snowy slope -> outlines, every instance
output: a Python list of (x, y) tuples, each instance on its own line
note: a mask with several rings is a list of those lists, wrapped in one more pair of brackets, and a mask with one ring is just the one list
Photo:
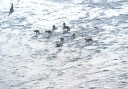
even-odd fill
[[(128, 26), (128, 0), (14, 0), (10, 1), (6, 0), (1, 0), (0, 3), (0, 89), (128, 89)], [(53, 34), (51, 38), (46, 38), (45, 30), (51, 30), (54, 23), (58, 28)], [(70, 33), (62, 34), (62, 25), (64, 21), (65, 23), (71, 27)], [(65, 41), (63, 47), (56, 48), (55, 46), (60, 37), (64, 37)], [(83, 38), (90, 36), (94, 40), (92, 44), (87, 44)], [(14, 4), (14, 12), (8, 17), (8, 13), (12, 1)], [(34, 30), (40, 30), (41, 34), (37, 37), (33, 31)], [(70, 36), (74, 33), (78, 34), (77, 35), (76, 39), (72, 40)]]

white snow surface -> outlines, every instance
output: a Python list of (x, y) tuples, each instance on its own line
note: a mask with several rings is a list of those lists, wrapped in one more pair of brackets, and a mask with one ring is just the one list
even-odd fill
[[(128, 0), (10, 0), (0, 0), (0, 89), (128, 89)], [(52, 25), (56, 25), (58, 29), (53, 32), (52, 37), (48, 38), (45, 30), (52, 30)], [(69, 33), (63, 34), (62, 30), (63, 22), (65, 22), (71, 29)], [(60, 37), (64, 37), (64, 43), (62, 47), (56, 47), (56, 41), (58, 41)], [(93, 40), (92, 45), (85, 42), (84, 38), (90, 36)], [(14, 5), (14, 12), (8, 16), (8, 14), (12, 1)], [(36, 36), (33, 30), (40, 30), (40, 35)], [(76, 32), (76, 39), (71, 39), (71, 35)]]

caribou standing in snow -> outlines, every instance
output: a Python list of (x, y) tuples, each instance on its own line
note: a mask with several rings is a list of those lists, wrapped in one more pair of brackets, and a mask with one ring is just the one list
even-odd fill
[[(63, 29), (65, 33), (66, 32), (70, 31), (70, 27), (68, 25), (67, 27), (64, 21), (63, 25)], [(66, 29), (66, 30), (65, 31), (65, 29)]]
[(56, 47), (62, 47), (64, 42), (64, 38), (62, 37), (61, 36), (60, 41), (57, 42)]
[(52, 29), (53, 31), (57, 29), (58, 28), (54, 25), (53, 24)]
[(40, 31), (39, 30), (35, 30), (33, 31), (37, 34), (35, 35), (39, 35), (40, 33)]
[(54, 25), (52, 27), (52, 31), (50, 30), (45, 31), (45, 33), (48, 33), (49, 37), (53, 35), (52, 34), (54, 31), (55, 30), (58, 28)]
[(87, 40), (86, 41), (88, 44), (93, 42), (92, 38), (90, 37), (88, 37), (83, 40)]

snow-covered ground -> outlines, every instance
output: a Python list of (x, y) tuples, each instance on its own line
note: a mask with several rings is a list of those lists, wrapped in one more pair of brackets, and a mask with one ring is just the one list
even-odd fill
[[(0, 89), (128, 89), (128, 0), (11, 0), (13, 1), (5, 0), (0, 0)], [(54, 23), (58, 28), (53, 34), (51, 38), (46, 38), (45, 30), (51, 30)], [(64, 21), (71, 29), (70, 33), (63, 34), (62, 26)], [(60, 37), (64, 37), (65, 41), (63, 46), (58, 48), (55, 46)], [(87, 44), (84, 39), (84, 38), (88, 36), (92, 37), (93, 41), (93, 44)], [(12, 2), (14, 3), (14, 12), (9, 17), (8, 14), (9, 10)], [(40, 30), (41, 34), (38, 36), (36, 36), (33, 30)], [(71, 35), (76, 32), (76, 39), (71, 39)]]

